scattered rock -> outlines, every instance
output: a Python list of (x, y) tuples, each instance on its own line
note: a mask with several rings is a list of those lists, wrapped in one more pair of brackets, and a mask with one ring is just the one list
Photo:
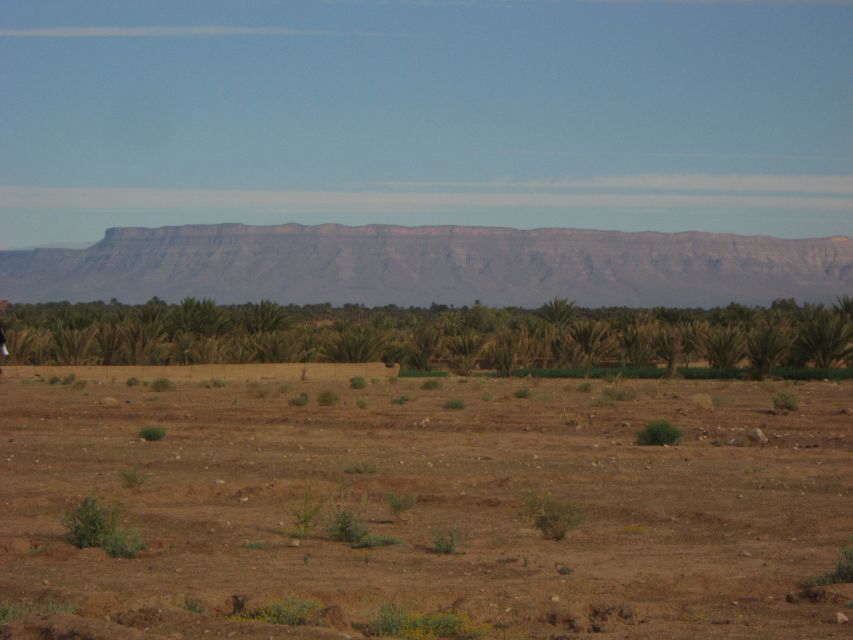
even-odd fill
[(748, 432), (747, 437), (751, 443), (762, 445), (767, 444), (769, 440), (762, 430), (758, 428), (754, 428)]
[(835, 622), (838, 624), (844, 624), (848, 622), (848, 617), (842, 613), (841, 612), (837, 612), (835, 616)]
[(743, 438), (739, 436), (738, 436), (728, 441), (728, 445), (731, 446), (735, 446), (740, 447), (744, 446), (745, 442)]
[(301, 543), (299, 539), (293, 539), (289, 540), (288, 545), (290, 547), (299, 547)]
[(103, 406), (115, 406), (119, 405), (119, 401), (114, 398), (110, 397), (105, 397), (100, 400), (99, 404)]
[(799, 595), (793, 592), (788, 592), (785, 597), (786, 602), (788, 603), (795, 604), (801, 601)]
[(743, 557), (752, 557), (752, 556), (751, 552), (745, 549), (741, 549), (738, 553), (738, 556)]

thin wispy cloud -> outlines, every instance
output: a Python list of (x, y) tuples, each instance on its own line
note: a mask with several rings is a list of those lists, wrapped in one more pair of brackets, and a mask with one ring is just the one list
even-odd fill
[(823, 176), (817, 175), (733, 175), (695, 174), (642, 174), (631, 176), (611, 176), (580, 179), (558, 178), (531, 180), (517, 180), (506, 178), (482, 182), (390, 182), (376, 183), (382, 186), (401, 189), (438, 188), (507, 190), (531, 190), (562, 191), (593, 190), (667, 191), (732, 192), (793, 193), (835, 195), (853, 195), (853, 175)]
[(137, 26), (133, 27), (111, 26), (50, 27), (23, 29), (0, 29), (0, 37), (13, 38), (169, 38), (204, 37), (210, 38), (221, 37), (341, 37), (349, 36), (368, 37), (381, 35), (373, 32), (345, 32), (318, 30), (307, 30), (275, 26), (259, 27), (211, 25), (200, 25), (196, 26)]
[(475, 209), (542, 209), (605, 208), (627, 210), (669, 210), (689, 212), (701, 208), (710, 209), (765, 210), (769, 209), (837, 212), (853, 211), (853, 198), (814, 196), (708, 194), (534, 193), (518, 193), (427, 191), (295, 191), (131, 188), (66, 188), (3, 186), (0, 190), (0, 209), (37, 211), (42, 210), (116, 210), (157, 211), (187, 209), (219, 209), (296, 212), (374, 213), (402, 213)]

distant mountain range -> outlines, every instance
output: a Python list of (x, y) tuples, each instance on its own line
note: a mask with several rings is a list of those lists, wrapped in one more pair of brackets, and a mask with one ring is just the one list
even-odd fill
[(117, 300), (138, 303), (156, 296), (171, 302), (187, 296), (212, 298), (221, 303), (256, 301), (266, 298), (283, 303), (362, 303), (368, 305), (472, 304), (476, 299), (487, 305), (535, 307), (556, 296), (571, 299), (583, 306), (717, 306), (734, 302), (765, 305), (778, 298), (795, 298), (801, 302), (830, 302), (853, 291), (853, 239), (846, 236), (798, 240), (692, 232), (675, 233), (603, 231), (553, 228), (532, 230), (453, 226), (408, 227), (379, 225), (362, 226), (320, 225), (247, 226), (239, 223), (155, 228), (112, 228), (99, 243), (85, 249), (41, 249), (0, 252), (0, 297), (16, 302)]

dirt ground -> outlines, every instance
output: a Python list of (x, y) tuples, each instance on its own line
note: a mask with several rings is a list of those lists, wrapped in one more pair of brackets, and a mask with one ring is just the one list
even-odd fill
[[(423, 612), (457, 610), (491, 627), (484, 637), (554, 639), (598, 631), (620, 638), (851, 638), (853, 623), (836, 623), (838, 611), (853, 619), (853, 585), (838, 585), (820, 601), (785, 601), (803, 579), (834, 570), (838, 553), (853, 533), (853, 383), (638, 381), (591, 381), (591, 392), (580, 391), (578, 380), (444, 379), (440, 389), (422, 390), (422, 380), (376, 378), (361, 390), (350, 389), (348, 381), (228, 382), (222, 387), (181, 380), (173, 391), (153, 392), (149, 385), (127, 386), (123, 380), (68, 384), (6, 378), (0, 388), (0, 600), (47, 612), (51, 604), (73, 605), (77, 612), (26, 616), (8, 622), (0, 638), (360, 638), (353, 624), (367, 622), (384, 603), (406, 605)], [(123, 505), (125, 525), (138, 530), (149, 547), (134, 559), (109, 558), (102, 549), (78, 549), (66, 542), (63, 515), (92, 493)], [(398, 546), (359, 550), (329, 539), (325, 517), (311, 537), (295, 542), (293, 508), (310, 491), (330, 514), (341, 497), (367, 521), (371, 533), (401, 538)], [(291, 597), (316, 599), (328, 607), (325, 627), (289, 627), (227, 619), (235, 595), (246, 596), (248, 609)], [(522, 497), (529, 489), (584, 506), (586, 520), (561, 541), (545, 540), (522, 512)], [(668, 419), (685, 431), (679, 447), (643, 447), (634, 445), (636, 430), (652, 419)], [(417, 505), (401, 519), (393, 518), (384, 499), (388, 492), (417, 495)], [(457, 527), (462, 537), (456, 554), (435, 553), (434, 533)], [(773, 413), (772, 395), (784, 387), (801, 399), (798, 411)], [(148, 476), (141, 488), (125, 489), (119, 472), (137, 466)], [(143, 426), (162, 426), (168, 435), (150, 443), (137, 436)], [(335, 406), (318, 406), (317, 396), (328, 389), (341, 398)], [(746, 433), (760, 427), (770, 442), (751, 446)], [(374, 473), (345, 473), (357, 463), (376, 465)], [(303, 392), (310, 396), (307, 406), (290, 406), (289, 400)], [(612, 401), (601, 395), (611, 387), (628, 399)], [(445, 409), (448, 399), (464, 400), (463, 410)], [(191, 613), (183, 605), (196, 600), (206, 613)], [(530, 397), (514, 396), (525, 387)]]

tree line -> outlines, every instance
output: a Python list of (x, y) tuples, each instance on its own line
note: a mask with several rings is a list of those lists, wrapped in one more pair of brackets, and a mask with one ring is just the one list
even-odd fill
[(536, 309), (494, 308), (477, 303), (459, 308), (436, 304), (423, 308), (311, 305), (281, 305), (268, 300), (237, 305), (217, 305), (213, 300), (188, 297), (173, 305), (154, 297), (145, 304), (129, 305), (118, 302), (9, 304), (4, 319), (12, 364), (106, 365), (307, 362), (358, 362), (383, 361), (426, 372), (438, 366), (465, 376), (480, 367), (507, 375), (518, 369), (581, 369), (586, 373), (602, 365), (636, 369), (659, 367), (669, 374), (700, 360), (719, 370), (747, 367), (758, 379), (781, 367), (828, 369), (853, 366), (853, 297), (844, 294), (832, 306), (799, 304), (794, 299), (781, 299), (764, 308), (735, 304), (711, 309), (653, 308), (582, 308), (567, 299), (555, 298)]

